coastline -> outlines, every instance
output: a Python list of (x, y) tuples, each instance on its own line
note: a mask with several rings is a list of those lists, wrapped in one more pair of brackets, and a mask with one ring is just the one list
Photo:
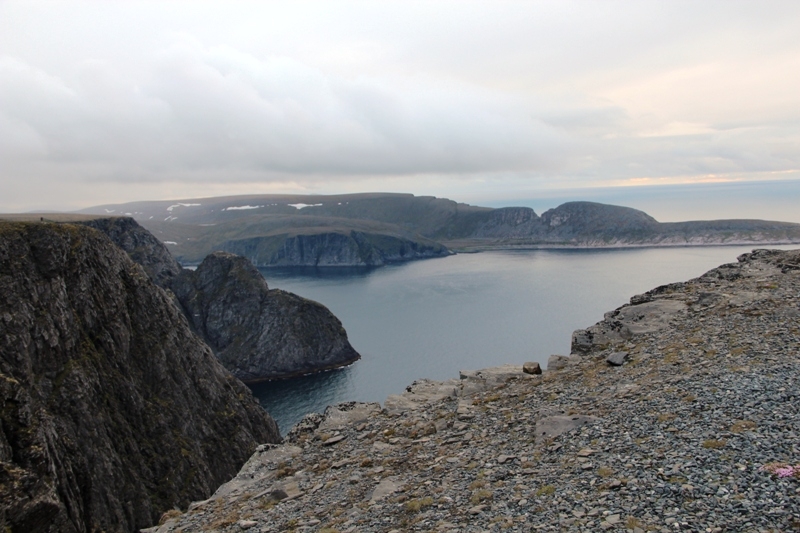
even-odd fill
[(631, 298), (631, 303), (606, 314), (606, 319), (573, 335), (572, 355), (554, 362), (553, 368), (536, 377), (508, 367), (461, 373), (461, 379), (438, 382), (419, 379), (400, 396), (387, 398), (383, 405), (351, 403), (330, 407), (324, 415), (309, 415), (290, 431), (283, 445), (261, 446), (233, 480), (219, 488), (209, 500), (193, 503), (183, 515), (175, 513), (152, 531), (163, 533), (185, 529), (328, 531), (486, 531), (500, 528), (553, 531), (616, 530), (649, 531), (699, 530), (716, 532), (767, 529), (790, 530), (800, 514), (798, 479), (774, 477), (764, 466), (800, 463), (800, 451), (793, 428), (800, 424), (795, 383), (800, 367), (800, 251), (756, 251), (693, 280), (663, 286)]
[(777, 241), (751, 241), (742, 240), (726, 242), (676, 243), (648, 243), (640, 244), (632, 243), (598, 244), (565, 244), (537, 243), (523, 244), (505, 243), (489, 244), (485, 243), (465, 244), (453, 244), (454, 241), (442, 241), (446, 246), (455, 253), (479, 253), (489, 251), (532, 250), (544, 249), (553, 250), (600, 250), (655, 248), (678, 248), (740, 246), (750, 246), (759, 247), (800, 245), (800, 241), (783, 240)]

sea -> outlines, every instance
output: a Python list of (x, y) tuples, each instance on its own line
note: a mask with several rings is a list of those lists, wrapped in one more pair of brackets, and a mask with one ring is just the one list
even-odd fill
[[(306, 376), (254, 385), (252, 389), (262, 406), (275, 418), (283, 435), (308, 412), (323, 412), (328, 405), (351, 401), (383, 402), (389, 394), (398, 394), (419, 378), (444, 380), (458, 377), (459, 371), (535, 361), (544, 367), (551, 354), (569, 355), (572, 331), (590, 326), (603, 319), (603, 314), (628, 302), (630, 297), (664, 284), (692, 279), (721, 264), (735, 262), (738, 255), (751, 251), (754, 246), (715, 246), (600, 249), (547, 249), (480, 252), (397, 264), (371, 269), (261, 270), (271, 288), (280, 288), (324, 304), (342, 321), (351, 343), (363, 358), (347, 368)], [(792, 249), (798, 246), (774, 246), (770, 248)]]

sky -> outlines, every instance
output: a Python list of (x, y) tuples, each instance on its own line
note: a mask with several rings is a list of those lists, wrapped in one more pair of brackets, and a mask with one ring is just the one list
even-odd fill
[(644, 208), (660, 220), (748, 217), (800, 221), (800, 135), (800, 1), (488, 1), (156, 2), (0, 1), (0, 211), (69, 210), (116, 202), (267, 193), (323, 194), (380, 191), (440, 196), (480, 205), (536, 205), (540, 210), (555, 201), (587, 199)]

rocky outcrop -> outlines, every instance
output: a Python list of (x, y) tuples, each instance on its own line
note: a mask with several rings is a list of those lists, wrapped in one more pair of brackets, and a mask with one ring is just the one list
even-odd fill
[(193, 327), (210, 345), (224, 366), (245, 383), (315, 372), (347, 365), (361, 358), (350, 344), (340, 321), (326, 308), (318, 303), (281, 290), (269, 290), (266, 282), (256, 268), (245, 258), (224, 252), (215, 252), (207, 257), (195, 271), (186, 270), (172, 283), (172, 288)]
[(94, 228), (104, 233), (130, 256), (132, 260), (142, 266), (151, 279), (162, 288), (167, 288), (175, 277), (179, 275), (182, 270), (181, 266), (173, 257), (165, 245), (137, 223), (133, 218), (125, 217), (110, 217), (85, 220), (79, 223)]
[(8, 531), (45, 532), (129, 532), (154, 524), (165, 510), (207, 497), (221, 483), (233, 476), (259, 443), (280, 441), (275, 423), (256, 402), (249, 390), (221, 366), (210, 349), (196, 336), (168, 295), (151, 281), (145, 271), (100, 232), (80, 225), (37, 223), (0, 223), (0, 484), (0, 527)]
[(376, 267), (389, 263), (444, 256), (451, 254), (447, 248), (435, 242), (424, 239), (413, 240), (398, 236), (351, 231), (346, 233), (338, 232), (324, 232), (309, 234), (263, 236), (227, 241), (221, 245), (221, 249), (246, 257), (258, 267), (285, 267), (289, 266), (316, 267)]

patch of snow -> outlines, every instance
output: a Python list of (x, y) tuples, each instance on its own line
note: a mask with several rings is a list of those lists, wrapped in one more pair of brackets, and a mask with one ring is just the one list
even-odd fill
[(189, 203), (189, 204), (180, 203), (169, 206), (167, 209), (168, 212), (172, 212), (173, 209), (180, 206), (187, 207), (200, 206), (202, 205), (198, 203), (194, 204)]
[(216, 226), (216, 223), (207, 223), (203, 224), (199, 224), (199, 226), (203, 226), (205, 227), (212, 226)]
[(113, 210), (105, 209), (104, 207), (104, 209), (107, 214), (113, 213), (116, 211), (112, 209)]
[(164, 221), (168, 221), (175, 220), (178, 218), (173, 216), (169, 216), (165, 218)]
[(124, 214), (127, 216), (132, 216), (132, 213), (128, 213), (130, 212)]
[(224, 208), (223, 211), (244, 210), (256, 209), (265, 207), (262, 205), (258, 206), (254, 206), (247, 205), (243, 206), (235, 206)]
[(150, 216), (149, 219), (153, 219), (154, 217), (155, 216)]
[(178, 245), (178, 243), (173, 241), (164, 241), (164, 244), (171, 245)]
[(296, 204), (288, 204), (286, 205), (294, 207), (299, 210), (308, 207), (316, 206), (320, 206), (324, 205), (320, 203), (318, 204), (309, 204), (300, 203)]

